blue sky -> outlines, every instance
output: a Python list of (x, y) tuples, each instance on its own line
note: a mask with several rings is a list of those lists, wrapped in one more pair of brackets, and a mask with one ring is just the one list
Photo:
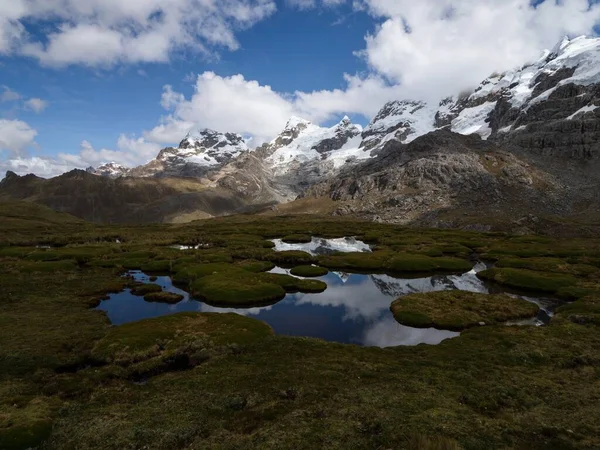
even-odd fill
[(33, 171), (47, 177), (72, 167), (95, 165), (112, 160), (128, 165), (144, 163), (162, 147), (177, 143), (189, 129), (206, 127), (241, 133), (257, 142), (273, 138), (291, 115), (300, 115), (322, 125), (331, 125), (346, 114), (364, 126), (387, 100), (410, 97), (433, 101), (473, 86), (494, 70), (505, 70), (534, 58), (564, 35), (594, 34), (600, 21), (600, 7), (585, 0), (537, 1), (533, 5), (527, 0), (430, 0), (417, 3), (406, 0), (213, 0), (63, 0), (16, 0), (0, 7), (0, 170)]
[[(224, 51), (214, 58), (206, 58), (192, 53), (176, 55), (170, 64), (144, 63), (114, 68), (91, 68), (77, 66), (66, 68), (41, 68), (36, 61), (28, 58), (14, 57), (2, 60), (2, 74), (0, 83), (25, 96), (45, 99), (50, 104), (42, 115), (30, 111), (16, 112), (12, 104), (3, 104), (2, 117), (18, 116), (39, 132), (40, 155), (51, 155), (71, 149), (78, 149), (81, 142), (87, 140), (99, 147), (112, 147), (121, 133), (134, 134), (153, 127), (164, 110), (159, 103), (162, 87), (167, 84), (189, 96), (193, 90), (189, 80), (191, 74), (211, 71), (227, 77), (242, 72), (247, 79), (258, 80), (281, 92), (307, 91), (343, 88), (343, 72), (353, 73), (367, 70), (366, 63), (352, 53), (364, 46), (364, 36), (375, 28), (375, 20), (363, 12), (353, 12), (349, 6), (316, 10), (299, 10), (282, 5), (276, 16), (238, 34), (242, 48), (234, 52)], [(356, 117), (364, 123), (365, 117)]]

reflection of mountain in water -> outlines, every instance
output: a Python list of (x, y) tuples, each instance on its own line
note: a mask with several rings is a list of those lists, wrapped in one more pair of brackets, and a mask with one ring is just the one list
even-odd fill
[(381, 292), (386, 295), (395, 298), (413, 293), (433, 292), (451, 290), (459, 290), (482, 293), (489, 293), (489, 289), (476, 275), (480, 270), (485, 270), (486, 266), (480, 263), (475, 266), (474, 269), (461, 275), (436, 275), (429, 277), (413, 279), (400, 279), (385, 275), (371, 275), (371, 279)]
[[(390, 311), (392, 300), (411, 293), (451, 290), (463, 290), (482, 293), (503, 292), (502, 287), (491, 285), (487, 286), (477, 278), (477, 272), (486, 269), (485, 264), (478, 264), (469, 272), (459, 275), (437, 275), (414, 279), (398, 278), (381, 274), (367, 275), (332, 272), (321, 278), (329, 286), (325, 292), (317, 294), (288, 294), (285, 299), (271, 306), (243, 309), (213, 307), (191, 298), (189, 294), (173, 286), (170, 277), (159, 277), (155, 282), (165, 290), (183, 295), (185, 300), (175, 305), (169, 305), (145, 302), (142, 297), (135, 297), (128, 290), (112, 295), (110, 300), (101, 304), (98, 309), (106, 311), (113, 325), (185, 311), (192, 311), (225, 313), (232, 312), (261, 320), (269, 324), (277, 334), (320, 338), (329, 341), (381, 347), (426, 344), (437, 344), (446, 339), (456, 337), (460, 333), (431, 329), (417, 329), (403, 326), (395, 321)], [(557, 304), (550, 304), (546, 299), (524, 298), (546, 308), (546, 319)], [(149, 283), (149, 276), (135, 270), (132, 274), (138, 281)], [(313, 240), (311, 249), (316, 251), (324, 245)], [(289, 269), (275, 268), (272, 273), (289, 273)], [(344, 240), (337, 248), (349, 243)], [(349, 242), (355, 249), (358, 244)]]
[(334, 239), (328, 239), (313, 237), (310, 243), (293, 244), (284, 242), (280, 239), (273, 240), (275, 247), (275, 251), (287, 251), (296, 250), (306, 252), (314, 256), (321, 255), (328, 255), (337, 252), (349, 253), (350, 252), (371, 252), (371, 249), (369, 245), (353, 237), (349, 237)]

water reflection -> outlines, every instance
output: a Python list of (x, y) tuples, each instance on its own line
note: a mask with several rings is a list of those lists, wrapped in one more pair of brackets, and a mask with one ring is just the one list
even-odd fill
[(352, 237), (348, 237), (335, 239), (328, 239), (313, 237), (310, 243), (295, 244), (283, 242), (281, 239), (276, 239), (272, 241), (275, 245), (274, 251), (287, 251), (296, 250), (306, 252), (314, 256), (319, 255), (325, 255), (337, 252), (371, 252), (371, 249), (369, 245)]
[[(105, 311), (114, 325), (185, 311), (214, 312), (233, 312), (267, 322), (277, 334), (320, 338), (329, 341), (381, 347), (427, 344), (437, 344), (446, 339), (456, 337), (459, 333), (430, 329), (416, 329), (400, 325), (394, 319), (389, 309), (392, 301), (401, 296), (412, 293), (451, 290), (461, 290), (484, 293), (501, 292), (497, 286), (487, 284), (477, 278), (476, 273), (486, 268), (485, 264), (478, 264), (470, 271), (461, 275), (437, 275), (412, 279), (395, 277), (381, 274), (367, 275), (332, 272), (320, 279), (327, 283), (329, 289), (319, 294), (289, 294), (280, 302), (274, 305), (247, 309), (218, 308), (190, 299), (189, 294), (173, 286), (170, 277), (158, 277), (154, 282), (162, 286), (164, 290), (184, 295), (184, 300), (176, 305), (145, 302), (142, 297), (133, 296), (128, 290), (111, 296), (110, 300), (101, 303), (99, 309)], [(550, 316), (556, 304), (546, 299), (522, 297), (538, 304), (544, 309), (533, 323), (540, 324)], [(131, 274), (140, 282), (150, 282), (149, 277), (141, 272), (135, 270)], [(288, 269), (276, 268), (273, 273), (288, 273)]]

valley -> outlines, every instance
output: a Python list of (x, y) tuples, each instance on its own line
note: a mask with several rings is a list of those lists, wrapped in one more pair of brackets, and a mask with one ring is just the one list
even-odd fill
[[(45, 178), (13, 169), (0, 182), (0, 450), (125, 449), (394, 449), (429, 450), (530, 449), (600, 449), (600, 37), (564, 38), (532, 63), (492, 74), (473, 88), (435, 101), (399, 99), (386, 102), (364, 127), (342, 114), (325, 125), (294, 115), (265, 141), (223, 129), (176, 127), (178, 146), (168, 146), (129, 167), (111, 161)], [(186, 100), (167, 85), (160, 103), (167, 109)], [(248, 81), (252, 88), (289, 104), (269, 87)], [(6, 102), (21, 99), (1, 85)], [(221, 78), (211, 72), (197, 82)], [(242, 76), (226, 79), (245, 86)], [(163, 130), (173, 115), (160, 119)], [(221, 105), (207, 104), (202, 114)]]
[[(403, 227), (343, 217), (314, 216), (266, 217), (243, 215), (177, 224), (131, 225), (98, 225), (27, 202), (0, 203), (0, 370), (0, 447), (4, 449), (123, 448), (345, 448), (475, 449), (484, 448), (597, 448), (600, 444), (598, 413), (600, 242), (597, 238), (566, 238)], [(531, 319), (541, 310), (549, 311), (544, 326)], [(553, 307), (536, 299), (556, 299)], [(496, 294), (518, 292), (516, 297)]]

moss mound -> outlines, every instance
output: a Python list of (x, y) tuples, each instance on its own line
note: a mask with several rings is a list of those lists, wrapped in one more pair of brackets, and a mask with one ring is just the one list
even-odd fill
[(32, 263), (24, 263), (19, 265), (19, 270), (29, 273), (40, 272), (66, 272), (75, 271), (78, 267), (77, 261), (71, 260), (63, 260), (61, 261), (47, 261)]
[(11, 426), (8, 428), (0, 428), (0, 448), (4, 450), (20, 450), (34, 448), (38, 448), (48, 437), (52, 430), (52, 421), (48, 419), (46, 420), (40, 420), (21, 426)]
[(286, 243), (290, 243), (292, 244), (296, 243), (300, 244), (305, 243), (311, 243), (312, 241), (312, 236), (311, 236), (307, 234), (291, 234), (282, 238), (282, 241)]
[(159, 303), (176, 304), (183, 300), (184, 296), (179, 294), (168, 292), (160, 291), (162, 292), (152, 292), (144, 295), (144, 300), (148, 302)]
[(274, 251), (270, 251), (261, 258), (272, 262), (278, 264), (310, 264), (314, 262), (315, 258), (307, 252), (299, 251), (286, 251), (278, 252)]
[(384, 270), (386, 266), (386, 261), (389, 254), (371, 253), (366, 253), (354, 252), (352, 253), (338, 254), (327, 256), (323, 256), (318, 258), (319, 265), (330, 269), (366, 271), (373, 270)]
[(248, 271), (256, 273), (265, 272), (269, 271), (275, 268), (275, 264), (269, 261), (244, 260), (237, 263), (236, 266)]
[(212, 263), (208, 264), (196, 264), (181, 266), (179, 270), (173, 275), (173, 282), (181, 284), (188, 284), (194, 280), (207, 276), (222, 273), (229, 273), (233, 275), (246, 272), (243, 268), (234, 266), (234, 265), (223, 263)]
[(504, 322), (511, 320), (534, 317), (539, 310), (538, 306), (525, 300), (511, 297), (503, 294), (499, 295), (491, 295), (459, 291), (444, 291), (431, 293), (413, 294), (400, 298), (392, 303), (391, 310), (398, 322), (404, 325), (421, 328), (434, 328), (458, 331), (484, 323), (488, 325)]
[(231, 276), (231, 274), (226, 272), (207, 276), (197, 279), (190, 284), (191, 292), (193, 296), (200, 298), (205, 302), (214, 306), (241, 307), (262, 306), (277, 303), (285, 297), (286, 292), (284, 288), (277, 284), (266, 282), (262, 277), (252, 277), (250, 271), (248, 276)]
[(173, 266), (172, 262), (168, 260), (151, 260), (146, 262), (141, 265), (141, 270), (148, 272), (156, 272), (167, 273), (171, 271)]
[(176, 281), (184, 281), (189, 284), (192, 295), (200, 298), (207, 303), (216, 306), (235, 306), (246, 307), (267, 305), (275, 303), (284, 298), (286, 293), (301, 292), (311, 293), (322, 292), (328, 287), (325, 283), (315, 280), (306, 280), (283, 274), (275, 274), (249, 271), (233, 265), (203, 265), (188, 268), (186, 272), (177, 272)]
[(576, 263), (574, 264), (567, 263), (564, 259), (556, 258), (502, 258), (496, 262), (496, 267), (501, 268), (514, 268), (525, 269), (544, 272), (551, 272), (571, 274), (579, 276), (588, 276), (598, 272), (598, 268), (593, 265)]
[(352, 253), (338, 254), (320, 257), (318, 261), (320, 265), (331, 269), (365, 271), (414, 272), (453, 271), (458, 272), (472, 270), (472, 263), (463, 259), (451, 257), (434, 257), (423, 254), (403, 253), (399, 253), (391, 252), (387, 249), (383, 249), (372, 253)]
[(559, 289), (575, 285), (578, 280), (572, 275), (544, 272), (538, 272), (524, 269), (502, 268), (493, 268), (478, 273), (478, 277), (482, 279), (496, 282), (500, 284), (523, 289), (542, 292), (556, 293)]
[(443, 271), (468, 271), (472, 269), (473, 264), (466, 260), (457, 258), (447, 257), (432, 257), (423, 255), (405, 253), (394, 257), (389, 260), (386, 265), (386, 269), (395, 272), (426, 272), (442, 270)]
[(162, 287), (160, 285), (154, 284), (138, 284), (140, 285), (136, 285), (131, 288), (131, 292), (133, 295), (140, 296), (144, 296), (151, 293), (157, 293), (162, 291)]
[(284, 288), (286, 292), (293, 293), (298, 292), (313, 293), (324, 292), (327, 288), (326, 283), (318, 280), (306, 280), (283, 274), (262, 274), (262, 279), (263, 281), (276, 284)]
[(28, 255), (37, 249), (34, 247), (22, 247), (14, 246), (12, 247), (4, 247), (0, 248), (0, 257), (24, 258)]
[(169, 371), (190, 369), (218, 354), (231, 353), (230, 348), (235, 349), (252, 344), (272, 335), (272, 329), (262, 322), (235, 314), (180, 313), (174, 315), (145, 320), (111, 328), (107, 335), (96, 344), (92, 351), (93, 359), (110, 365), (103, 370), (111, 377), (138, 379), (152, 376)]
[(305, 277), (319, 277), (327, 275), (329, 272), (329, 270), (325, 268), (317, 266), (298, 266), (291, 269), (291, 274), (296, 276)]

